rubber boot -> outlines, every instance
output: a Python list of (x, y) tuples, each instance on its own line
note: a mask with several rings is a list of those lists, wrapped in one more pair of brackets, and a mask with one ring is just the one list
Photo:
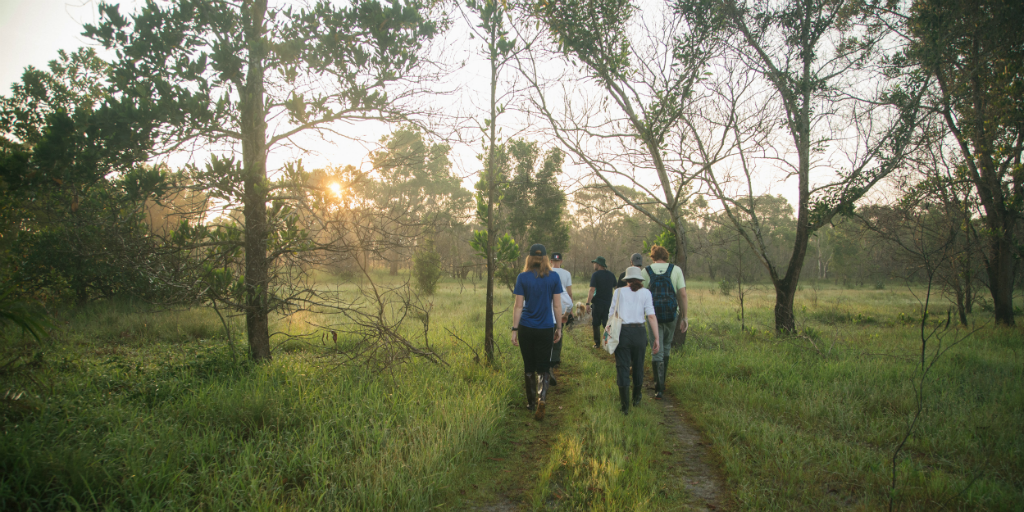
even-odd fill
[(632, 403), (633, 407), (639, 407), (641, 402), (642, 392), (642, 388), (638, 386), (634, 386), (632, 396)]
[(533, 411), (536, 409), (536, 398), (537, 394), (535, 389), (536, 383), (536, 377), (534, 372), (524, 373), (524, 385), (528, 406), (528, 410)]
[(595, 348), (601, 348), (601, 328), (598, 324), (598, 326), (593, 326), (593, 333)]
[(557, 386), (557, 382), (555, 379), (554, 373), (554, 369), (553, 366), (550, 370), (549, 368), (548, 377), (548, 385), (551, 386)]
[(664, 356), (662, 365), (661, 374), (661, 383), (663, 392), (667, 392), (667, 371), (669, 364), (670, 356)]
[(546, 401), (546, 396), (548, 381), (548, 373), (537, 373), (535, 381), (536, 391), (536, 402), (537, 406), (534, 418), (539, 421), (543, 419), (545, 411)]
[(619, 386), (619, 395), (621, 407), (620, 410), (623, 414), (628, 415), (629, 411), (630, 404), (629, 397), (629, 386)]
[(655, 382), (655, 393), (654, 398), (659, 400), (663, 398), (663, 394), (665, 390), (665, 365), (664, 361), (653, 361), (652, 363)]

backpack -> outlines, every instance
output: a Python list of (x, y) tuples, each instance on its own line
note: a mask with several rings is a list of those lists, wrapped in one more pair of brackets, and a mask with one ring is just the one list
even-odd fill
[(662, 274), (655, 274), (649, 265), (646, 269), (651, 279), (649, 288), (652, 293), (655, 312), (658, 322), (671, 322), (675, 320), (677, 312), (678, 304), (675, 290), (672, 283), (671, 278), (674, 266), (670, 263), (666, 271)]

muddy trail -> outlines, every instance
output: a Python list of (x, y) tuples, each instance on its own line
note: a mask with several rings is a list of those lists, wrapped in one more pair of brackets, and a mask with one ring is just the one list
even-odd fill
[[(509, 431), (511, 447), (503, 455), (487, 461), (496, 469), (496, 482), (488, 489), (480, 489), (459, 509), (480, 511), (560, 510), (573, 508), (559, 501), (566, 493), (555, 481), (550, 484), (550, 492), (545, 501), (536, 502), (538, 476), (547, 462), (548, 453), (565, 428), (572, 428), (573, 422), (566, 416), (574, 400), (583, 400), (583, 389), (594, 376), (583, 376), (576, 358), (598, 358), (603, 364), (614, 365), (614, 356), (592, 348), (592, 342), (579, 331), (566, 342), (574, 344), (573, 357), (565, 358), (562, 367), (555, 372), (559, 384), (549, 388), (549, 407), (543, 421), (535, 421), (524, 408), (512, 415)], [(713, 452), (711, 443), (693, 424), (687, 413), (675, 399), (668, 395), (662, 400), (653, 400), (652, 379), (647, 361), (643, 407), (659, 412), (661, 416), (658, 422), (664, 429), (665, 444), (659, 462), (663, 478), (663, 493), (674, 498), (669, 507), (659, 506), (658, 510), (703, 511), (720, 511), (733, 509), (719, 460)]]

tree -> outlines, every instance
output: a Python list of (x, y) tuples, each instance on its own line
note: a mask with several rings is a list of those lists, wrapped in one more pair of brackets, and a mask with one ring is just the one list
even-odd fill
[(429, 225), (434, 233), (453, 228), (464, 220), (469, 209), (472, 194), (461, 187), (460, 180), (451, 173), (450, 145), (425, 141), (422, 131), (412, 125), (407, 125), (381, 140), (381, 149), (370, 154), (373, 169), (380, 175), (380, 182), (371, 193), (379, 203), (399, 202), (403, 204), (407, 214), (398, 232), (391, 235), (398, 240), (393, 244), (396, 249), (389, 254), (391, 275), (396, 275), (401, 257), (400, 249), (410, 246), (422, 238), (418, 232), (421, 228)]
[(1024, 211), (1024, 105), (1019, 99), (1024, 95), (1024, 34), (1020, 29), (1024, 21), (1024, 4), (1010, 0), (967, 1), (963, 0), (919, 0), (914, 2), (908, 26), (912, 42), (909, 55), (922, 71), (934, 79), (936, 86), (927, 99), (929, 110), (941, 117), (954, 140), (965, 166), (964, 175), (974, 187), (983, 210), (985, 250), (983, 260), (993, 301), (996, 323), (1014, 325), (1013, 288), (1016, 269), (1021, 253), (1014, 233)]
[(548, 150), (538, 168), (540, 151), (537, 143), (519, 139), (511, 139), (502, 150), (507, 154), (511, 177), (502, 197), (499, 212), (507, 230), (521, 248), (536, 243), (544, 244), (549, 252), (563, 252), (569, 247), (569, 226), (564, 216), (566, 208), (566, 196), (558, 181), (564, 158), (563, 152), (556, 148)]
[(105, 79), (108, 66), (92, 49), (81, 49), (72, 53), (60, 52), (47, 71), (27, 68), (9, 97), (0, 97), (0, 188), (3, 192), (3, 224), (0, 228), (0, 254), (4, 256), (2, 280), (15, 282), (19, 294), (46, 292), (55, 296), (70, 290), (80, 304), (95, 296), (110, 296), (124, 292), (152, 296), (154, 289), (142, 274), (153, 261), (154, 245), (142, 220), (146, 202), (166, 190), (166, 175), (162, 169), (135, 165), (146, 154), (146, 147), (133, 142), (116, 126), (117, 113), (100, 106), (106, 96)]
[[(891, 35), (886, 26), (895, 22), (868, 4), (831, 0), (791, 0), (770, 3), (729, 0), (678, 0), (679, 9), (719, 11), (724, 17), (740, 63), (766, 84), (770, 102), (752, 110), (769, 114), (781, 111), (782, 121), (755, 115), (741, 128), (733, 110), (720, 124), (736, 132), (739, 175), (734, 177), (707, 167), (706, 180), (740, 235), (754, 248), (769, 274), (776, 292), (775, 321), (777, 332), (795, 332), (793, 304), (811, 235), (838, 215), (852, 213), (855, 203), (871, 188), (901, 165), (917, 124), (922, 81), (912, 75), (897, 75), (902, 81), (887, 80), (883, 45)], [(755, 174), (766, 168), (797, 179), (796, 233), (787, 258), (774, 259), (762, 234), (765, 225), (756, 202), (743, 203), (727, 185), (735, 177), (745, 186), (738, 197), (754, 199)], [(741, 88), (751, 101), (763, 102), (761, 91)], [(776, 127), (785, 129), (789, 140), (773, 139)], [(739, 81), (749, 80), (749, 73), (739, 73)], [(832, 164), (841, 158), (845, 165)]]
[(498, 226), (496, 208), (505, 185), (498, 159), (499, 134), (497, 128), (498, 116), (506, 110), (497, 91), (501, 71), (516, 54), (516, 40), (510, 37), (504, 22), (507, 14), (505, 3), (495, 0), (468, 0), (466, 6), (479, 17), (479, 22), (472, 25), (473, 32), (484, 41), (485, 55), (489, 65), (489, 113), (480, 127), (484, 134), (484, 169), (476, 186), (477, 218), (487, 229), (482, 237), (474, 232), (474, 248), (478, 250), (481, 244), (487, 267), (485, 310), (485, 352), (489, 365), (494, 363), (494, 284), (497, 261)]
[[(580, 64), (585, 79), (573, 81), (567, 75), (550, 80), (553, 88), (563, 87), (563, 94), (555, 102), (547, 99), (552, 94), (538, 72), (539, 67), (558, 69), (555, 65), (538, 66), (536, 59), (521, 63), (525, 74), (535, 91), (534, 104), (551, 125), (559, 142), (617, 196), (664, 228), (675, 231), (675, 262), (686, 271), (686, 225), (683, 210), (700, 167), (688, 169), (678, 151), (681, 140), (680, 121), (688, 114), (695, 85), (703, 78), (706, 64), (718, 50), (717, 20), (703, 17), (703, 12), (641, 12), (629, 0), (569, 0), (537, 3), (536, 14), (563, 55)], [(567, 92), (565, 83), (582, 84), (593, 81), (601, 93), (577, 85)], [(628, 187), (646, 193), (640, 202), (624, 191)], [(564, 104), (560, 114), (555, 112), (555, 103)], [(690, 23), (688, 18), (700, 18), (704, 23)]]
[(166, 3), (150, 0), (128, 20), (115, 5), (101, 4), (99, 24), (86, 26), (86, 35), (116, 52), (111, 75), (113, 94), (107, 102), (111, 109), (125, 114), (139, 140), (155, 142), (169, 152), (194, 142), (241, 152), (241, 160), (215, 158), (202, 177), (233, 204), (240, 204), (244, 222), (242, 239), (216, 241), (218, 245), (244, 248), (244, 310), (251, 357), (256, 360), (270, 360), (268, 315), (283, 303), (271, 294), (270, 266), (280, 257), (298, 248), (288, 243), (280, 243), (271, 226), (290, 211), (279, 203), (268, 208), (268, 203), (286, 199), (278, 196), (268, 178), (267, 159), (271, 151), (305, 131), (333, 133), (337, 123), (368, 119), (393, 120), (402, 118), (397, 97), (384, 91), (415, 69), (422, 44), (436, 33), (437, 23), (424, 18), (420, 2), (384, 5), (374, 0), (358, 0), (345, 7), (336, 7), (327, 2), (318, 2), (308, 8), (268, 7), (267, 0), (224, 1), (182, 0)]

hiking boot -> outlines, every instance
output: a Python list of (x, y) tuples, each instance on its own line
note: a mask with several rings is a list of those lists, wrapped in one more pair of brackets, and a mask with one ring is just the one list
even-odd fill
[(663, 394), (665, 389), (664, 378), (665, 380), (665, 363), (662, 361), (652, 361), (655, 384), (654, 388), (655, 392), (654, 398), (659, 400), (663, 398)]

